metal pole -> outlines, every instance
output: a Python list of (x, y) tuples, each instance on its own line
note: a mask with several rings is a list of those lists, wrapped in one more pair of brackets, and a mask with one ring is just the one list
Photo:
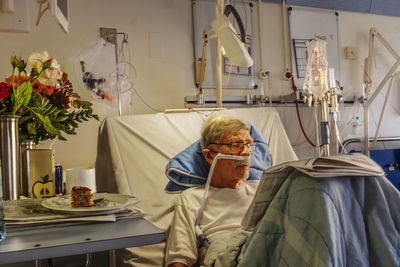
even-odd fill
[(111, 33), (104, 36), (101, 36), (107, 41), (106, 37), (107, 37), (111, 35), (115, 37), (115, 50), (116, 68), (116, 75), (117, 85), (118, 103), (118, 111), (120, 117), (122, 114), (122, 107), (121, 96), (119, 78), (119, 70), (118, 65), (119, 65), (118, 46), (118, 35), (123, 35), (123, 39), (122, 43), (127, 42), (127, 35), (123, 32), (118, 32), (114, 33)]
[[(222, 48), (221, 42), (217, 36), (216, 41), (216, 84), (217, 104), (217, 108), (221, 108), (222, 106), (222, 61), (221, 57), (222, 53)], [(223, 14), (223, 8), (224, 0), (219, 0), (217, 1), (216, 10), (216, 16)]]
[(384, 102), (382, 108), (380, 116), (376, 130), (373, 143), (370, 148), (370, 149), (374, 149), (377, 141), (377, 136), (378, 138), (379, 131), (383, 117), (387, 102), (389, 97), (393, 82), (394, 78), (396, 74), (394, 74), (390, 80), (388, 88), (386, 94)]
[(122, 114), (122, 107), (120, 91), (119, 74), (119, 69), (118, 64), (119, 66), (118, 51), (118, 36), (116, 32), (115, 37), (115, 49), (116, 67), (116, 75), (117, 85), (118, 103), (118, 113), (120, 117)]
[(326, 157), (330, 155), (329, 148), (329, 133), (328, 118), (327, 103), (326, 99), (322, 99), (324, 100), (321, 100), (321, 139), (324, 152), (324, 156)]
[(369, 98), (364, 106), (364, 137), (365, 143), (364, 145), (365, 153), (368, 157), (369, 155), (369, 149), (370, 151), (368, 139), (369, 140), (368, 124), (369, 120), (368, 113), (369, 107), (375, 99), (378, 94), (389, 79), (400, 64), (400, 59), (398, 59), (378, 86), (370, 98)]

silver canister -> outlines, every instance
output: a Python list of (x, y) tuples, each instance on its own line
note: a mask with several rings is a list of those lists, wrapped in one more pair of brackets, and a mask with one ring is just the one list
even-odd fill
[(19, 116), (5, 115), (0, 115), (0, 147), (1, 167), (3, 199), (6, 200), (18, 200), (20, 193), (20, 187), (19, 164), (20, 155), (19, 152), (19, 145), (18, 124)]
[(30, 171), (29, 167), (30, 165), (29, 150), (36, 149), (36, 145), (33, 141), (29, 140), (25, 140), (21, 142), (20, 147), (20, 175), (21, 195), (28, 197), (30, 197), (30, 186), (31, 188), (30, 179)]

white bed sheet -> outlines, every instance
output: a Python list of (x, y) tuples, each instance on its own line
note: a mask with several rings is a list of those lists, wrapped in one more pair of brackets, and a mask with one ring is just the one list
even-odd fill
[[(141, 200), (139, 207), (150, 213), (147, 219), (162, 229), (168, 230), (172, 217), (174, 200), (177, 195), (165, 193), (164, 188), (168, 181), (165, 175), (165, 166), (172, 157), (200, 138), (200, 129), (203, 122), (211, 112), (191, 112), (187, 113), (163, 113), (125, 116), (109, 118), (102, 123), (99, 133), (96, 169), (97, 191), (102, 192), (115, 192), (134, 195)], [(262, 107), (264, 108), (244, 108), (219, 111), (212, 114), (225, 113), (250, 122), (263, 134), (269, 145), (273, 165), (298, 159), (291, 146), (278, 114), (274, 108)], [(128, 262), (133, 266), (162, 266), (165, 247), (165, 243), (155, 245), (119, 251), (117, 259), (118, 266), (122, 266)]]

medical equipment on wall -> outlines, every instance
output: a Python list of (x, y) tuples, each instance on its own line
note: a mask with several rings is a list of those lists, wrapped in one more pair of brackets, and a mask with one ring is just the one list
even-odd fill
[[(365, 58), (364, 69), (364, 82), (365, 86), (364, 91), (367, 96), (367, 99), (364, 103), (364, 136), (363, 140), (364, 144), (364, 153), (369, 156), (369, 151), (374, 148), (376, 143), (379, 130), (390, 91), (392, 86), (393, 80), (400, 73), (395, 71), (400, 64), (400, 57), (377, 30), (374, 28), (370, 28), (369, 49), (369, 54), (367, 58)], [(371, 62), (374, 55), (374, 42), (376, 36), (378, 39), (396, 60), (373, 93), (370, 97), (371, 92), (372, 82), (371, 78), (372, 74), (372, 66)], [(378, 125), (376, 131), (373, 143), (370, 148), (369, 141), (369, 113), (368, 115), (369, 108), (378, 95), (389, 80), (390, 80), (389, 85), (382, 108)]]
[(338, 97), (340, 93), (334, 75), (334, 68), (328, 68), (328, 65), (326, 47), (326, 42), (318, 37), (307, 42), (308, 59), (306, 73), (303, 86), (304, 94), (304, 100), (311, 108), (313, 104), (320, 109), (320, 119), (321, 145), (325, 156), (330, 156), (330, 140), (329, 115), (333, 124), (336, 140), (336, 154), (339, 150), (338, 144), (340, 141), (337, 124), (339, 108)]
[[(100, 38), (95, 44), (81, 52), (75, 59), (75, 69), (81, 85), (89, 90), (90, 94), (98, 101), (119, 109), (117, 114), (122, 115), (122, 107), (124, 102), (130, 105), (132, 95), (131, 90), (133, 86), (136, 73), (135, 69), (129, 61), (124, 59), (125, 54), (123, 48), (127, 43), (127, 35), (124, 33), (112, 33), (115, 37), (115, 44), (110, 43), (106, 39)], [(123, 35), (121, 46), (118, 46), (118, 35)]]
[[(221, 56), (225, 56), (230, 60), (232, 64), (242, 67), (249, 67), (253, 65), (253, 61), (249, 53), (244, 44), (245, 40), (245, 33), (243, 24), (238, 13), (232, 5), (227, 5), (224, 11), (224, 0), (217, 0), (216, 9), (216, 19), (212, 22), (212, 26), (210, 30), (204, 32), (203, 35), (202, 56), (198, 61), (198, 72), (196, 76), (196, 82), (198, 85), (198, 103), (204, 103), (204, 98), (202, 85), (205, 77), (206, 59), (206, 49), (208, 40), (216, 38), (217, 47), (216, 52), (216, 75), (217, 107), (222, 108), (222, 61)], [(235, 30), (227, 18), (232, 12), (239, 26), (241, 39), (239, 39)]]

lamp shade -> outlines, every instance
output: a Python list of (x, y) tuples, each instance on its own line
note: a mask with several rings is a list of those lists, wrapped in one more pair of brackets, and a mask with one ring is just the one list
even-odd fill
[(217, 36), (220, 40), (223, 48), (225, 52), (225, 56), (230, 60), (232, 64), (242, 67), (249, 67), (253, 65), (253, 61), (246, 48), (243, 42), (239, 39), (235, 30), (232, 26), (228, 19), (225, 15), (219, 15), (212, 23), (212, 27)]

